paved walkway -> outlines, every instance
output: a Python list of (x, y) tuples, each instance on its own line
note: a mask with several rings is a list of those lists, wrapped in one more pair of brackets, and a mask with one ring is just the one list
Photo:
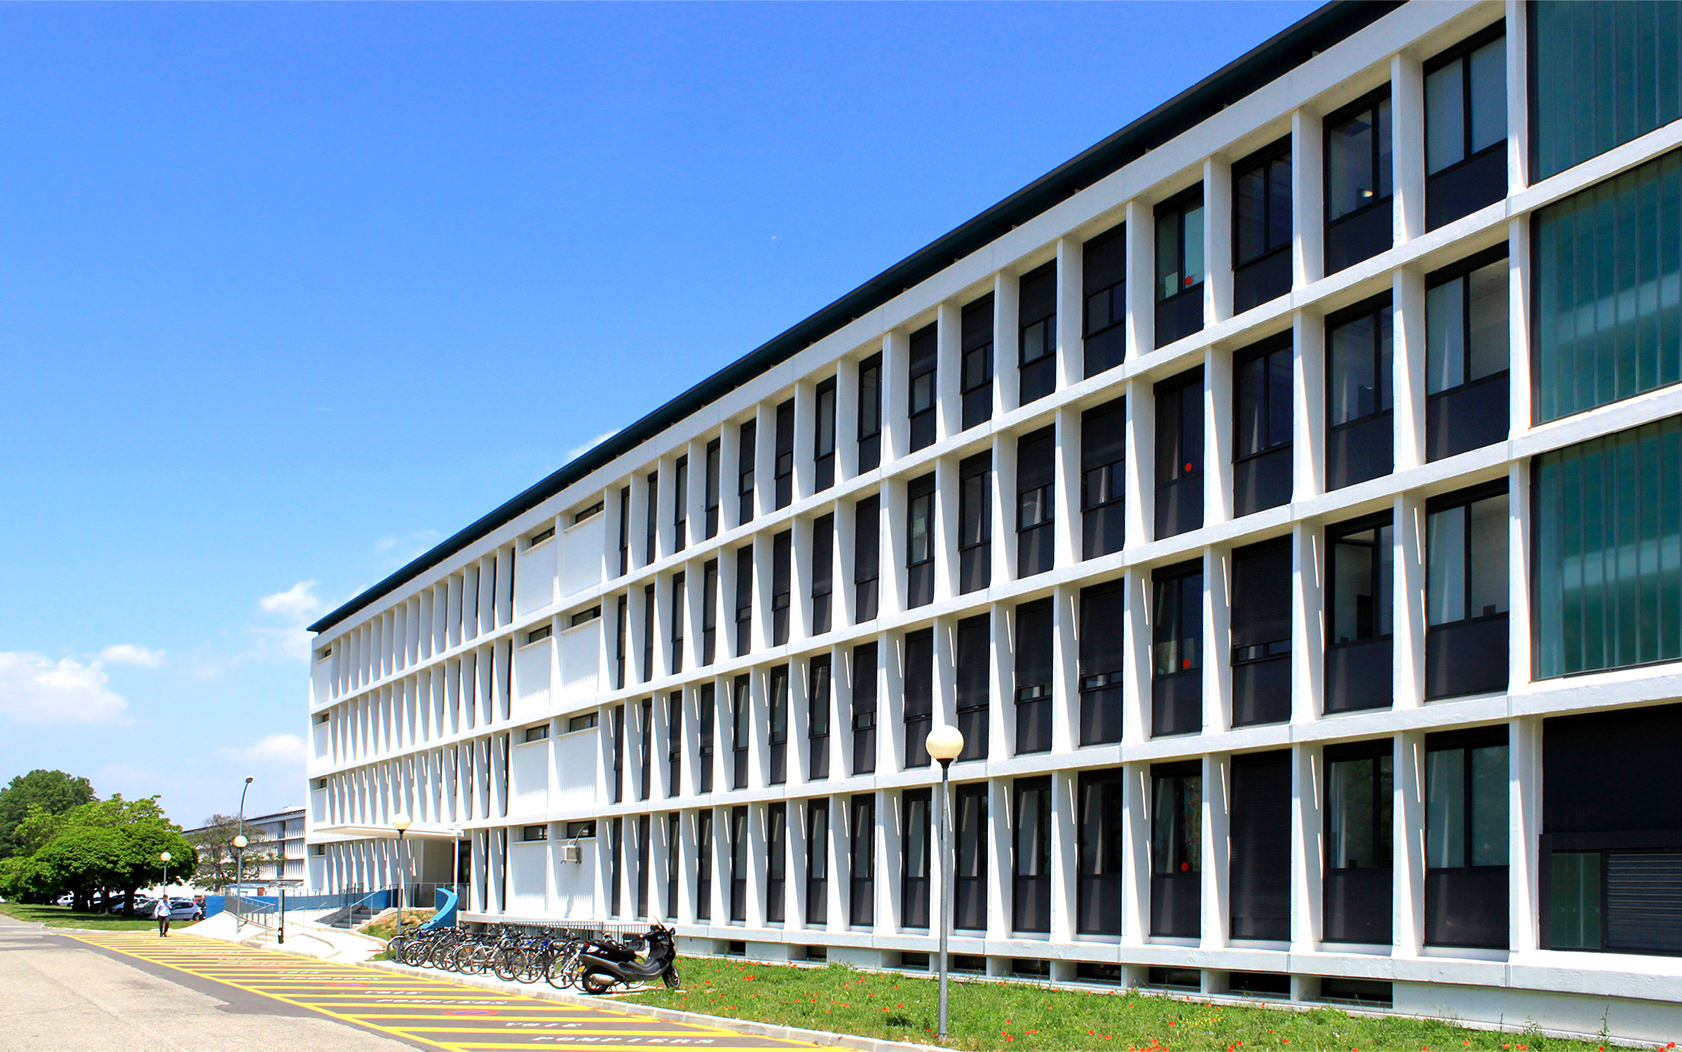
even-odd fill
[[(745, 1035), (724, 1027), (663, 1021), (636, 1014), (472, 987), (421, 974), (410, 976), (383, 969), (311, 959), (182, 934), (159, 940), (155, 933), (75, 933), (74, 938), (92, 947), (346, 1023), (418, 1046), (464, 1052), (471, 1050), (596, 1050), (618, 1052), (664, 1048), (702, 1048), (724, 1052), (766, 1049), (809, 1049), (821, 1046), (781, 1039)], [(50, 1041), (37, 1047), (59, 1047)]]

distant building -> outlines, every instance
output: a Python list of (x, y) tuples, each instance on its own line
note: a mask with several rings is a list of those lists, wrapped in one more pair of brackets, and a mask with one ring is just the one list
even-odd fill
[[(954, 952), (963, 970), (1310, 1001), (1357, 998), (1405, 1011), (1667, 1040), (1682, 1024), (1682, 305), (1682, 4), (1449, 1), (1331, 4), (617, 434), (312, 625), (310, 808), (318, 883), (395, 884), (391, 816), (409, 813), (410, 879), (444, 880), (461, 855), (469, 919), (662, 918), (691, 950), (926, 969), (942, 877), (931, 848), (930, 726), (957, 725)], [(554, 359), (539, 348), (461, 391), (461, 428), (486, 424), (498, 383), (541, 383)], [(420, 445), (449, 442), (448, 421), (415, 421)], [(1191, 46), (1117, 33), (1114, 50)], [(554, 412), (592, 394), (558, 387)]]
[[(305, 840), (306, 808), (299, 806), (263, 815), (247, 816), (244, 821), (245, 832), (255, 854), (247, 859), (244, 876), (247, 887), (284, 888), (291, 890), (305, 887), (308, 881), (307, 852)], [(206, 826), (185, 830), (185, 834), (191, 841), (206, 830)]]

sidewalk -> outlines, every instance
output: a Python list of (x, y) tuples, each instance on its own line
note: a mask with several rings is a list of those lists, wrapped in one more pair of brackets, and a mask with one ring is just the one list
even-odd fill
[(186, 928), (178, 929), (192, 934), (252, 947), (275, 948), (312, 957), (344, 963), (363, 963), (385, 949), (382, 941), (354, 932), (317, 924), (310, 920), (289, 914), (285, 921), (285, 944), (279, 942), (279, 931), (250, 922), (241, 922), (232, 913), (224, 912)]

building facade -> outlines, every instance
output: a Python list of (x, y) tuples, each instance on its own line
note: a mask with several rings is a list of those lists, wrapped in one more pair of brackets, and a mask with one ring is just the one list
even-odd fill
[[(245, 833), (252, 846), (245, 862), (245, 884), (249, 887), (299, 889), (305, 888), (309, 874), (305, 834), (307, 821), (306, 807), (298, 806), (263, 815), (244, 818)], [(185, 835), (196, 842), (210, 827), (185, 830)], [(231, 874), (236, 868), (230, 855), (225, 860)]]
[[(954, 962), (964, 970), (1296, 999), (1359, 998), (1407, 1011), (1664, 1038), (1682, 1021), (1682, 783), (1671, 770), (1682, 739), (1682, 5), (1445, 2), (1330, 5), (628, 428), (314, 625), (310, 862), (317, 887), (437, 879), (461, 865), (472, 919), (652, 918), (672, 923), (692, 950), (926, 968), (942, 878), (930, 831), (936, 768), (921, 744), (936, 723), (961, 728), (966, 751), (953, 766)], [(412, 817), (406, 853), (384, 831), (398, 812)]]

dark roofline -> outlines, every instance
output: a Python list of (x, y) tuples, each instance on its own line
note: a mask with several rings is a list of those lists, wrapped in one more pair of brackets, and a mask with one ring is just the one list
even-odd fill
[(831, 333), (1133, 161), (1374, 22), (1401, 4), (1401, 0), (1333, 0), (1190, 88), (896, 264), (638, 420), (480, 518), (309, 626), (310, 632), (322, 632), (388, 594), (650, 438), (786, 360)]

